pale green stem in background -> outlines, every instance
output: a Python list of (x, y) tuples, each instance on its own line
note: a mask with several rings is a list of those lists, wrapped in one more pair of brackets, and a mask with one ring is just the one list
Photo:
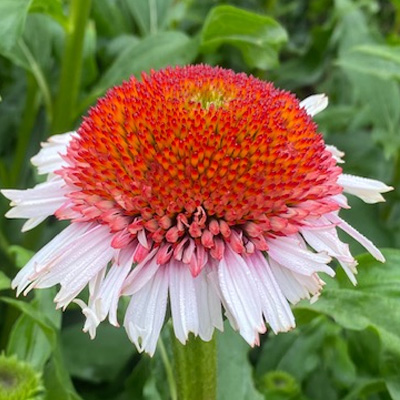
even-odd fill
[(158, 341), (158, 348), (160, 352), (162, 361), (163, 362), (167, 377), (168, 384), (170, 392), (170, 396), (171, 400), (176, 400), (178, 399), (177, 394), (176, 383), (174, 378), (172, 366), (170, 361), (163, 341), (161, 337), (160, 337)]
[(155, 0), (148, 0), (149, 2), (149, 6), (150, 16), (149, 14), (150, 20), (150, 33), (153, 34), (157, 33), (158, 18), (157, 9), (157, 4)]
[(205, 342), (199, 338), (190, 337), (186, 345), (182, 345), (175, 337), (174, 333), (171, 330), (171, 337), (173, 344), (175, 373), (179, 400), (215, 400), (217, 396), (217, 355), (216, 340), (215, 335), (210, 342)]
[(51, 121), (53, 112), (52, 108), (51, 93), (45, 77), (39, 65), (33, 56), (31, 52), (25, 43), (21, 38), (18, 42), (18, 45), (26, 58), (29, 64), (32, 73), (36, 80), (38, 86), (43, 96), (44, 102), (46, 109), (47, 114), (47, 118)]
[(10, 245), (7, 239), (2, 231), (0, 229), (0, 249), (3, 251), (7, 258), (9, 258), (10, 261), (14, 262), (14, 261), (9, 255), (8, 250)]
[(21, 123), (18, 132), (18, 141), (11, 171), (11, 175), (9, 183), (11, 187), (17, 187), (22, 170), (22, 168), (25, 164), (26, 154), (30, 141), (32, 130), (34, 126), (40, 103), (39, 98), (37, 79), (31, 73), (27, 73), (27, 92), (24, 110)]
[(83, 48), (86, 24), (89, 16), (91, 4), (91, 0), (71, 0), (69, 21), (68, 26), (65, 49), (62, 62), (59, 90), (56, 97), (52, 128), (52, 134), (57, 133), (64, 132), (71, 129), (72, 119), (74, 115), (77, 104), (82, 71)]

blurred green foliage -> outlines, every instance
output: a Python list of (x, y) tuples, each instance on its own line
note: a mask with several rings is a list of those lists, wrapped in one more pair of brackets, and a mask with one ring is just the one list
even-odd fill
[[(388, 195), (386, 204), (367, 206), (356, 200), (351, 201), (352, 209), (344, 213), (345, 219), (380, 246), (395, 248), (400, 245), (400, 2), (383, 0), (237, 0), (233, 1), (211, 0), (0, 0), (0, 187), (29, 187), (39, 181), (29, 163), (29, 158), (38, 151), (40, 141), (52, 134), (75, 129), (88, 108), (110, 87), (142, 72), (178, 64), (207, 63), (249, 73), (296, 93), (299, 99), (320, 91), (329, 94), (330, 106), (316, 119), (327, 142), (346, 152), (345, 172), (384, 180), (398, 189)], [(330, 280), (319, 301), (312, 305), (301, 303), (295, 310), (299, 327), (289, 334), (265, 335), (261, 347), (251, 351), (241, 338), (226, 326), (226, 332), (218, 335), (218, 398), (238, 400), (270, 399), (275, 400), (400, 399), (400, 250), (387, 250), (387, 263), (383, 265), (364, 255), (359, 258), (359, 285), (354, 289), (340, 272), (336, 281)], [(53, 309), (54, 290), (37, 291), (26, 299), (15, 300), (9, 282), (34, 251), (62, 227), (51, 220), (27, 234), (19, 234), (21, 223), (0, 217), (0, 349), (30, 363), (42, 372), (48, 400), (89, 399), (168, 399), (171, 393), (167, 377), (171, 349), (158, 350), (153, 359), (138, 355), (121, 330), (106, 325), (100, 328), (95, 341), (90, 341), (80, 330), (84, 319), (73, 305), (63, 314)], [(0, 216), (8, 209), (6, 199), (0, 198)], [(352, 242), (352, 250), (358, 254), (363, 250)], [(164, 328), (163, 341), (168, 342), (169, 330)]]

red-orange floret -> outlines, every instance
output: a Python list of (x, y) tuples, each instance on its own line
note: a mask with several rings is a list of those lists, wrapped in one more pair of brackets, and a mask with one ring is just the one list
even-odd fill
[[(202, 241), (204, 248), (215, 248), (214, 237), (235, 241), (236, 234), (244, 235), (262, 250), (262, 237), (295, 234), (306, 216), (323, 214), (339, 207), (328, 198), (342, 191), (336, 180), (341, 172), (319, 133), (315, 124), (301, 107), (295, 96), (264, 81), (228, 70), (202, 65), (170, 68), (142, 76), (141, 80), (134, 79), (110, 90), (89, 112), (68, 149), (67, 158), (69, 166), (60, 172), (68, 183), (75, 185), (77, 190), (69, 196), (83, 221), (94, 220), (109, 224), (113, 232), (125, 230), (132, 238), (142, 229), (156, 243), (176, 243), (186, 235)], [(245, 243), (242, 236), (236, 243)]]

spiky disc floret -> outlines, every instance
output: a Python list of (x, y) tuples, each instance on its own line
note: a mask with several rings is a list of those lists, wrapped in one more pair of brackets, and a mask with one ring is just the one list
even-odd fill
[[(122, 232), (112, 245), (123, 247), (142, 232), (156, 244), (171, 243), (175, 248), (189, 239), (200, 241), (213, 257), (219, 259), (222, 253), (221, 241), (233, 241), (237, 253), (250, 252), (255, 248), (266, 251), (265, 237), (286, 235), (296, 233), (306, 216), (323, 214), (338, 209), (337, 203), (329, 200), (330, 196), (340, 193), (342, 189), (336, 182), (341, 170), (326, 147), (312, 120), (293, 95), (252, 77), (227, 70), (205, 66), (191, 66), (180, 68), (168, 69), (142, 76), (141, 82), (134, 78), (108, 92), (89, 113), (69, 147), (66, 159), (70, 166), (60, 171), (65, 181), (76, 186), (77, 190), (69, 195), (76, 213), (75, 220), (84, 221), (96, 220), (109, 225), (113, 232)], [(59, 209), (58, 216), (63, 218), (71, 216)]]

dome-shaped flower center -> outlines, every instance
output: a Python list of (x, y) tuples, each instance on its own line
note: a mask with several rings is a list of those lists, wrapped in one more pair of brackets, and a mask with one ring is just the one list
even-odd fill
[(141, 232), (155, 243), (171, 243), (177, 245), (188, 238), (200, 242), (216, 257), (215, 239), (233, 241), (239, 253), (255, 247), (266, 250), (265, 236), (287, 235), (296, 232), (306, 216), (323, 214), (338, 208), (337, 204), (330, 201), (329, 197), (340, 192), (342, 188), (335, 182), (340, 171), (333, 159), (315, 125), (294, 96), (258, 79), (226, 70), (204, 66), (188, 66), (168, 69), (143, 76), (141, 81), (133, 79), (109, 91), (89, 113), (79, 129), (79, 135), (70, 144), (66, 158), (70, 166), (60, 171), (66, 182), (77, 188), (70, 196), (80, 220), (96, 220), (110, 225), (112, 232), (124, 231), (120, 243), (113, 244), (122, 246)]

